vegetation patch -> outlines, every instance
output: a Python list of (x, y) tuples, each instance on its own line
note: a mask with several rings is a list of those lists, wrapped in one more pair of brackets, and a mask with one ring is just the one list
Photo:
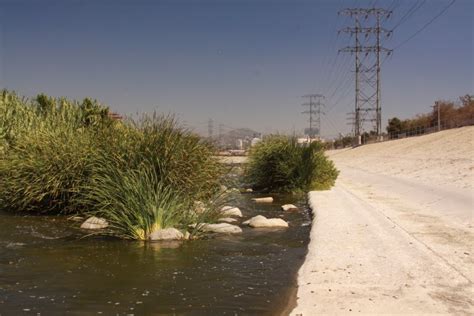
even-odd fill
[(297, 143), (297, 138), (277, 135), (267, 137), (267, 138), (260, 142), (251, 149), (249, 156), (249, 161), (245, 171), (246, 181), (251, 184), (253, 188), (260, 191), (283, 192), (292, 192), (328, 189), (333, 186), (338, 175), (338, 172), (331, 160), (328, 160), (324, 154), (324, 149), (322, 144), (316, 141), (304, 146)]
[[(214, 157), (215, 148), (196, 135), (180, 126), (172, 116), (155, 115), (145, 116), (138, 120), (115, 120), (110, 117), (108, 108), (91, 99), (85, 99), (81, 102), (40, 95), (33, 100), (24, 99), (9, 91), (2, 91), (0, 98), (0, 180), (0, 209), (13, 212), (94, 214), (104, 218), (110, 223), (109, 234), (132, 239), (145, 239), (156, 229), (172, 227), (186, 229), (189, 223), (211, 222), (216, 220), (221, 198), (221, 180), (226, 170)], [(200, 212), (194, 211), (194, 204), (197, 200), (202, 201), (206, 207)]]

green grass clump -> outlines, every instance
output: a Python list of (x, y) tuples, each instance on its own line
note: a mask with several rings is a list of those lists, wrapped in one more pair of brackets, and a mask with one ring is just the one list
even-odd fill
[[(215, 149), (195, 134), (181, 127), (173, 117), (161, 115), (144, 116), (138, 120), (115, 121), (108, 117), (108, 108), (90, 99), (85, 99), (81, 102), (51, 98), (42, 94), (30, 101), (7, 91), (1, 91), (0, 99), (0, 209), (15, 212), (97, 214), (111, 222), (109, 233), (125, 238), (136, 239), (146, 239), (151, 232), (157, 228), (178, 227), (185, 228), (190, 223), (216, 220), (218, 204), (217, 198), (225, 168), (214, 157)], [(207, 205), (205, 212), (197, 214), (192, 208), (197, 199)]]
[(74, 198), (91, 176), (91, 165), (98, 150), (94, 144), (96, 136), (103, 130), (111, 128), (114, 123), (107, 117), (108, 109), (89, 99), (84, 99), (81, 103), (64, 99), (55, 99), (42, 95), (31, 101), (27, 100), (7, 91), (1, 91), (0, 99), (0, 208), (15, 212), (58, 213), (79, 212)]
[(135, 169), (124, 169), (119, 167), (123, 164), (120, 157), (104, 157), (96, 161), (96, 171), (94, 177), (87, 188), (82, 193), (82, 202), (94, 209), (93, 214), (107, 219), (113, 235), (126, 239), (147, 240), (155, 230), (173, 227), (187, 231), (189, 225), (207, 220), (211, 217), (217, 218), (217, 208), (208, 207), (204, 213), (199, 214), (194, 211), (194, 201), (187, 192), (175, 188), (167, 184), (166, 180), (161, 176), (162, 172), (154, 168), (151, 164), (145, 163)]
[(293, 192), (330, 189), (333, 186), (339, 173), (332, 162), (325, 157), (322, 144), (318, 142), (314, 142), (309, 145), (303, 146), (298, 144), (296, 138), (278, 135), (274, 135), (263, 140), (252, 148), (249, 155), (249, 161), (245, 171), (245, 175), (246, 181), (252, 185), (254, 189), (262, 191), (281, 192)]

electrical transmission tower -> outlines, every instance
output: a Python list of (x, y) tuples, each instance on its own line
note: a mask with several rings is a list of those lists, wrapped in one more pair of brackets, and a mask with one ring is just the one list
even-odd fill
[(320, 94), (311, 94), (307, 95), (304, 95), (303, 98), (308, 98), (309, 102), (301, 104), (308, 107), (307, 111), (301, 112), (304, 114), (309, 114), (309, 129), (306, 129), (305, 135), (306, 133), (311, 141), (312, 138), (321, 138), (321, 114), (325, 114), (320, 110), (324, 105), (323, 100), (325, 97)]
[(211, 119), (209, 119), (208, 122), (208, 138), (211, 139), (212, 139), (214, 130), (214, 121)]
[[(340, 15), (348, 16), (354, 19), (355, 27), (347, 27), (339, 31), (349, 34), (355, 38), (355, 42), (354, 46), (350, 46), (340, 49), (339, 52), (343, 52), (355, 54), (355, 114), (354, 133), (359, 145), (360, 143), (360, 137), (364, 122), (375, 122), (374, 128), (379, 139), (382, 133), (381, 126), (382, 121), (381, 110), (381, 83), (380, 72), (381, 64), (380, 55), (384, 53), (390, 55), (392, 50), (381, 46), (381, 36), (384, 35), (388, 37), (393, 33), (381, 27), (382, 19), (387, 19), (391, 16), (392, 12), (381, 8), (348, 8), (339, 12)], [(370, 54), (375, 54), (375, 59), (368, 58)]]
[(347, 123), (346, 124), (351, 126), (351, 134), (355, 134), (355, 129), (356, 123), (355, 116), (355, 112), (350, 112), (345, 114), (347, 115), (346, 119)]

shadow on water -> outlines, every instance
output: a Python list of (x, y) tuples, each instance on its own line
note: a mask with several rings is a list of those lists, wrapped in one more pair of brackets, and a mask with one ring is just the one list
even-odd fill
[[(254, 229), (243, 226), (243, 234), (219, 236), (204, 240), (170, 243), (148, 243), (125, 241), (101, 237), (79, 238), (84, 234), (77, 228), (78, 224), (61, 217), (14, 216), (0, 213), (0, 315), (24, 313), (47, 315), (88, 315), (92, 314), (145, 315), (168, 314), (212, 315), (259, 314), (274, 315), (282, 312), (291, 298), (290, 294), (296, 285), (296, 274), (304, 259), (309, 237), (310, 219), (303, 200), (293, 196), (277, 196), (274, 203), (266, 205), (251, 203), (252, 194), (243, 194), (236, 202), (244, 214), (242, 221), (252, 216), (259, 214), (269, 217), (281, 217), (290, 223), (289, 229)], [(285, 203), (293, 203), (301, 206), (300, 211), (282, 212), (279, 207)]]

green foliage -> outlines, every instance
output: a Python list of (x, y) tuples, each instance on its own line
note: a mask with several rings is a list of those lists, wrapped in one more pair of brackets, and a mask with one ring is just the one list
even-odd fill
[(324, 149), (322, 143), (314, 142), (307, 146), (300, 146), (295, 138), (283, 136), (272, 136), (263, 140), (251, 149), (249, 157), (249, 162), (246, 168), (246, 180), (257, 190), (279, 192), (288, 192), (318, 190), (328, 189), (333, 186), (338, 175), (338, 171), (335, 168), (332, 162), (327, 159), (324, 154)]
[(167, 184), (162, 171), (147, 163), (143, 163), (136, 169), (121, 168), (124, 164), (123, 158), (104, 156), (95, 161), (95, 170), (93, 179), (81, 194), (82, 204), (94, 209), (93, 214), (107, 219), (112, 230), (111, 234), (126, 239), (147, 240), (152, 232), (158, 229), (173, 227), (186, 230), (191, 223), (199, 223), (203, 220), (207, 220), (211, 217), (215, 220), (217, 216), (217, 203), (211, 207), (207, 207), (205, 212), (199, 214), (194, 211), (194, 202), (187, 192), (177, 189)]
[[(1, 146), (0, 157), (0, 207), (9, 211), (25, 211), (42, 213), (55, 212), (78, 212), (72, 200), (83, 184), (87, 182), (91, 174), (90, 165), (97, 151), (94, 145), (94, 140), (101, 129), (110, 128), (113, 123), (107, 116), (107, 109), (96, 102), (90, 102), (88, 111), (76, 102), (63, 99), (56, 99), (41, 95), (31, 102), (25, 99), (21, 99), (14, 94), (7, 91), (2, 91), (0, 101), (0, 142)], [(96, 113), (102, 113), (99, 120), (96, 117), (94, 126), (88, 123), (91, 117), (95, 117)]]
[[(215, 149), (194, 134), (182, 128), (172, 116), (145, 116), (137, 121), (116, 121), (109, 118), (108, 109), (97, 102), (87, 98), (80, 102), (40, 95), (32, 101), (20, 98), (13, 93), (3, 90), (0, 99), (0, 208), (9, 211), (43, 213), (87, 213), (100, 214), (112, 223), (112, 233), (125, 238), (144, 239), (156, 227), (186, 226), (191, 221), (214, 220), (216, 215), (212, 212), (219, 204), (211, 201), (219, 193), (220, 181), (226, 170), (214, 157)], [(196, 200), (201, 200), (208, 204), (208, 211), (198, 216), (193, 214), (191, 205)]]

